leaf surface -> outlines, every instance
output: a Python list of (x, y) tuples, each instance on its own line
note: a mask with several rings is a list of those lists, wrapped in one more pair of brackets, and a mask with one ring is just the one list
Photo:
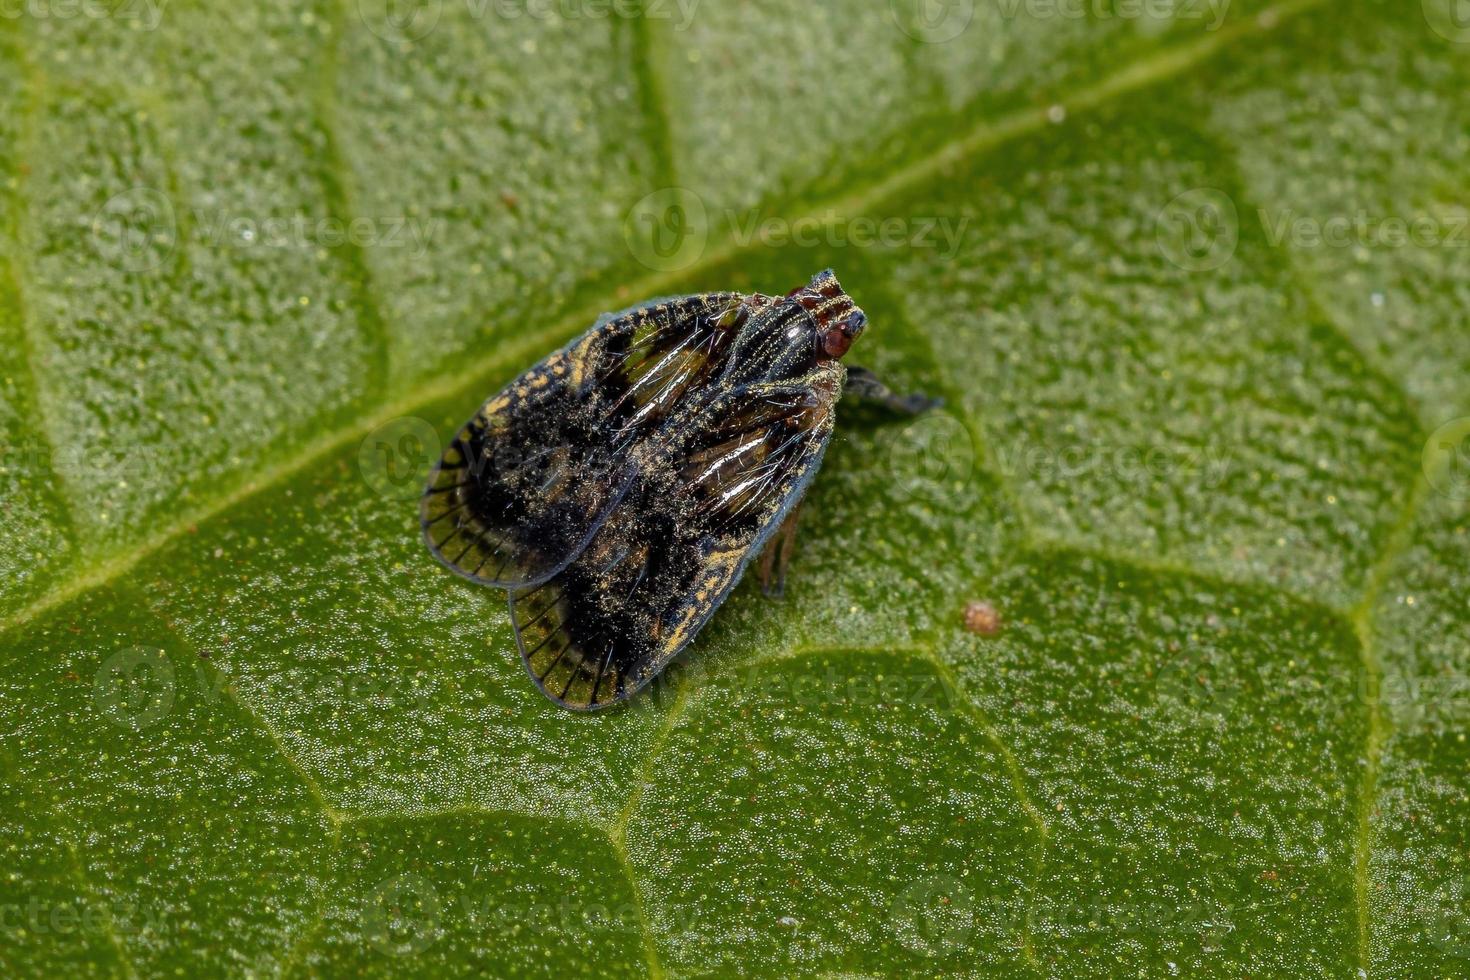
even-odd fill
[[(1470, 71), (1449, 3), (1385, 3), (1178, 5), (1171, 18), (1107, 4), (1075, 19), (1051, 4), (953, 4), (969, 25), (917, 17), (915, 4), (644, 3), (642, 17), (539, 17), (513, 5), (210, 1), (98, 21), (59, 17), (0, 21), (0, 745), (6, 973), (129, 976), (198, 969), (227, 974), (768, 975), (1450, 975), (1470, 952), (1466, 883), (1466, 429), (1442, 426), (1467, 410), (1465, 196)], [(896, 425), (844, 404), (837, 438), (808, 500), (786, 600), (741, 586), (680, 665), (625, 710), (589, 718), (557, 710), (537, 693), (515, 657), (502, 595), (448, 577), (418, 541), (414, 496), (435, 449), (486, 395), (607, 311), (659, 294), (715, 289), (783, 291), (830, 264), (872, 317), (858, 357), (895, 385), (945, 396), (945, 411)], [(995, 608), (997, 631), (963, 628), (973, 602)], [(1387, 219), (1433, 231), (1394, 245)], [(1312, 229), (1346, 228), (1345, 246), (1313, 238)]]

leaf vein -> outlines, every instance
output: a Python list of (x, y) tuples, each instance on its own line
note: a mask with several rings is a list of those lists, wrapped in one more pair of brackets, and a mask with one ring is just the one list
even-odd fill
[(46, 86), (41, 70), (25, 55), (22, 47), (19, 57), (26, 82), (27, 92), (21, 119), (17, 168), (11, 193), (14, 214), (10, 237), (17, 246), (16, 254), (3, 264), (8, 274), (5, 278), (14, 296), (18, 315), (20, 359), (24, 368), (22, 388), (29, 401), (34, 424), (31, 428), (42, 445), (38, 447), (44, 454), (54, 490), (49, 494), (59, 505), (66, 526), (60, 529), (69, 543), (76, 544), (77, 501), (56, 466), (57, 444), (50, 427), (58, 415), (56, 403), (44, 381), (40, 363), (42, 344), (41, 332), (27, 297), (32, 292), (23, 257), (30, 254), (30, 208), (26, 189), (27, 160), (34, 159), (36, 125)]
[[(325, 142), (323, 162), (319, 175), (328, 211), (337, 217), (342, 227), (351, 228), (359, 214), (352, 189), (351, 171), (342, 150), (338, 95), (343, 41), (349, 20), (346, 0), (331, 0), (328, 39), (324, 42), (313, 107), (316, 122)], [(371, 370), (372, 376), (366, 390), (379, 395), (387, 391), (392, 369), (392, 341), (382, 310), (380, 291), (365, 249), (352, 235), (347, 235), (341, 247), (340, 258), (353, 282), (359, 328), (375, 354)]]

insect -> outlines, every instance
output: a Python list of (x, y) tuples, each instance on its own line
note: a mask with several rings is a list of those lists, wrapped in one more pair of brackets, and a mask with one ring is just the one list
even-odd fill
[(626, 699), (649, 683), (696, 636), (762, 549), (761, 574), (767, 594), (780, 594), (791, 554), (798, 508), (832, 436), (835, 406), (844, 389), (902, 414), (916, 414), (938, 403), (926, 396), (896, 396), (869, 372), (840, 362), (868, 321), (829, 269), (783, 297), (722, 292), (665, 299), (603, 318), (574, 342), (547, 357), (490, 399), (461, 429), (440, 460), (421, 499), (420, 519), (429, 548), (449, 569), (473, 581), (506, 590), (521, 660), (543, 694), (571, 710), (598, 710)]

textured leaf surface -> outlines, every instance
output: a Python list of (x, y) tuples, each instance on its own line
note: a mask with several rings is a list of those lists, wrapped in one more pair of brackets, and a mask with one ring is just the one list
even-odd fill
[[(179, 2), (96, 17), (0, 19), (0, 876), (0, 966), (7, 975), (147, 976), (190, 969), (234, 975), (1463, 975), (1470, 955), (1467, 548), (1470, 361), (1466, 359), (1470, 41), (1452, 2), (1291, 4), (642, 3), (643, 17), (510, 4)], [(485, 395), (606, 311), (662, 292), (785, 288), (833, 265), (874, 322), (857, 357), (899, 386), (944, 395), (945, 411), (896, 425), (844, 404), (837, 438), (809, 498), (787, 598), (775, 604), (742, 585), (677, 669), (625, 710), (589, 719), (551, 707), (517, 663), (502, 596), (448, 577), (418, 541), (414, 495), (435, 448)], [(993, 606), (998, 629), (966, 631), (967, 604)]]

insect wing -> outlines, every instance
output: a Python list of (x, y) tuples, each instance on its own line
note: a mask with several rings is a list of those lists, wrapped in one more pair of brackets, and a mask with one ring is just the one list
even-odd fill
[(796, 382), (751, 385), (717, 397), (698, 410), (670, 419), (645, 463), (633, 465), (627, 492), (577, 559), (543, 585), (511, 592), (511, 615), (523, 661), (538, 686), (550, 698), (572, 709), (593, 710), (621, 701), (647, 684), (692, 640), (736, 584), (748, 563), (801, 499), (829, 443), (844, 369), (831, 361)]
[(743, 301), (738, 293), (718, 293), (689, 296), (651, 304), (606, 320), (526, 373), (493, 398), (461, 429), (436, 467), (420, 504), (421, 525), (430, 550), (453, 571), (474, 581), (505, 588), (527, 587), (549, 579), (577, 557), (628, 487), (623, 477), (629, 452), (681, 405), (702, 378), (717, 369), (734, 331), (729, 328)]

